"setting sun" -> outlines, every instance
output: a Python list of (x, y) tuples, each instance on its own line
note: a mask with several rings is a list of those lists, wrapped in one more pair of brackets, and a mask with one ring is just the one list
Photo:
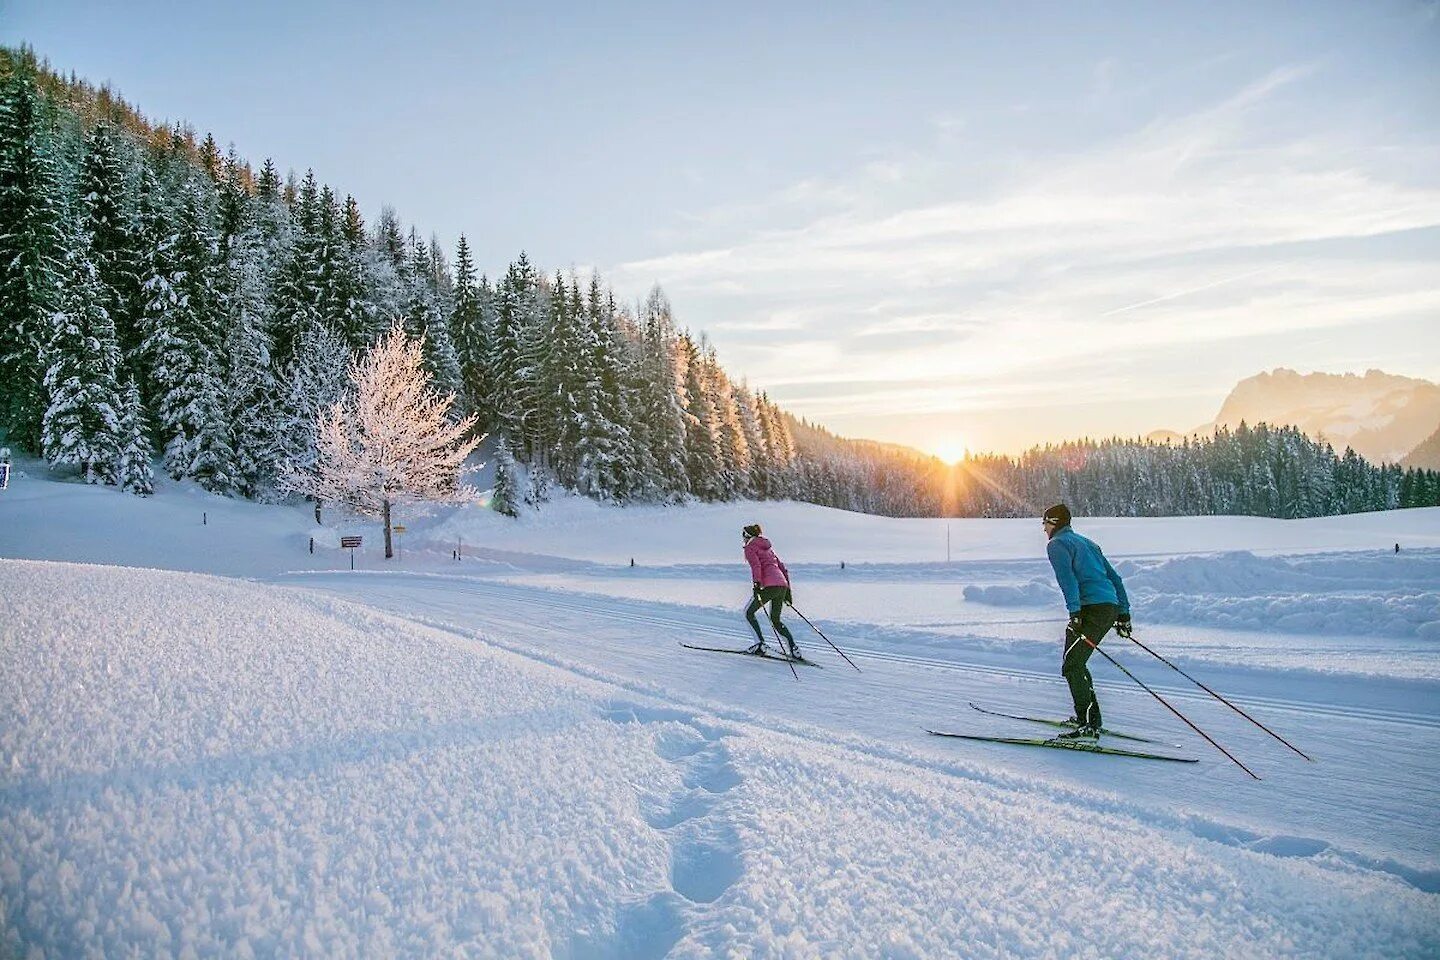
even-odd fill
[(964, 459), (969, 452), (969, 446), (963, 438), (952, 436), (931, 446), (930, 451), (933, 455), (949, 464), (957, 463)]

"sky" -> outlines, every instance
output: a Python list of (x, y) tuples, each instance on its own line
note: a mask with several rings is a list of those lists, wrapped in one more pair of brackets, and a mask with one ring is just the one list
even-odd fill
[(841, 434), (905, 443), (952, 458), (966, 450), (1010, 452), (1061, 438), (1190, 429), (1212, 419), (1237, 380), (1271, 368), (1440, 375), (1440, 0), (1283, 3), (729, 3), (723, 4), (191, 3), (0, 0), (0, 43), (28, 42), (58, 69), (111, 85), (154, 120), (184, 120), (257, 163), (267, 157), (354, 195), (372, 218), (385, 203), (450, 249), (463, 231), (492, 276), (523, 249), (545, 270), (599, 271), (627, 303), (662, 285), (681, 324), (706, 334), (726, 368), (793, 412)]

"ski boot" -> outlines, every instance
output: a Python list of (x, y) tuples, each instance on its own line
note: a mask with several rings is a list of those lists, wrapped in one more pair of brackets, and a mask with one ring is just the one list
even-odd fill
[(760, 656), (767, 655), (766, 647), (763, 640), (753, 644), (744, 651), (746, 654)]
[(1100, 731), (1099, 727), (1089, 724), (1082, 724), (1073, 729), (1060, 734), (1055, 739), (1067, 741), (1094, 742), (1098, 740)]

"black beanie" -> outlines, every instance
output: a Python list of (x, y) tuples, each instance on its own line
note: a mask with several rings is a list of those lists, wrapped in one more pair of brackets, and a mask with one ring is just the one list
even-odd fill
[(745, 538), (750, 539), (761, 535), (761, 528), (759, 524), (751, 524), (746, 526), (741, 530)]
[(1065, 504), (1061, 503), (1048, 508), (1042, 516), (1042, 520), (1055, 520), (1057, 527), (1064, 527), (1070, 525), (1072, 517), (1069, 509)]

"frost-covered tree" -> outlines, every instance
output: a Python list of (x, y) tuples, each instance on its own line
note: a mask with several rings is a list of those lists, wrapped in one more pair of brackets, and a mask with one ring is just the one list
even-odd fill
[(154, 479), (151, 463), (151, 449), (138, 387), (133, 378), (127, 380), (124, 390), (123, 403), (119, 432), (122, 444), (114, 479), (123, 490), (139, 496), (147, 496), (153, 493)]
[(423, 341), (409, 338), (399, 323), (368, 354), (353, 361), (350, 371), (351, 393), (322, 413), (317, 424), (317, 454), (312, 468), (292, 464), (284, 476), (288, 488), (328, 501), (346, 504), (361, 514), (380, 518), (384, 525), (386, 559), (392, 557), (392, 507), (401, 502), (463, 502), (475, 499), (476, 491), (462, 482), (465, 461), (482, 439), (472, 435), (475, 418), (452, 419), (453, 394), (437, 394), (426, 371)]
[(120, 420), (122, 405), (117, 379), (120, 355), (113, 325), (105, 306), (106, 295), (92, 258), (89, 236), (76, 236), (69, 257), (60, 308), (51, 316), (51, 335), (44, 354), (47, 365), (44, 382), (49, 402), (42, 421), (42, 452), (49, 463), (78, 465), (87, 483), (114, 482), (122, 441)]
[(476, 400), (485, 392), (485, 355), (487, 336), (485, 325), (485, 301), (488, 297), (488, 285), (476, 283), (475, 269), (466, 237), (462, 233), (457, 244), (453, 299), (454, 305), (449, 317), (449, 329), (454, 346), (460, 373), (462, 409), (477, 410)]
[(506, 516), (513, 517), (518, 516), (518, 504), (516, 495), (517, 479), (515, 473), (515, 463), (508, 441), (503, 437), (499, 437), (496, 445), (493, 487), (491, 492), (490, 505), (492, 509)]
[(346, 389), (352, 357), (338, 337), (317, 323), (312, 323), (299, 337), (295, 355), (282, 372), (278, 387), (280, 396), (273, 419), (266, 461), (277, 469), (283, 465), (307, 469), (314, 464), (317, 443), (316, 426), (322, 413), (341, 398)]
[(48, 133), (47, 110), (30, 71), (22, 67), (0, 82), (0, 386), (0, 422), (8, 426), (11, 440), (38, 452), (46, 403), (42, 353), (49, 338), (65, 267), (66, 246), (62, 220), (64, 207), (52, 140)]

